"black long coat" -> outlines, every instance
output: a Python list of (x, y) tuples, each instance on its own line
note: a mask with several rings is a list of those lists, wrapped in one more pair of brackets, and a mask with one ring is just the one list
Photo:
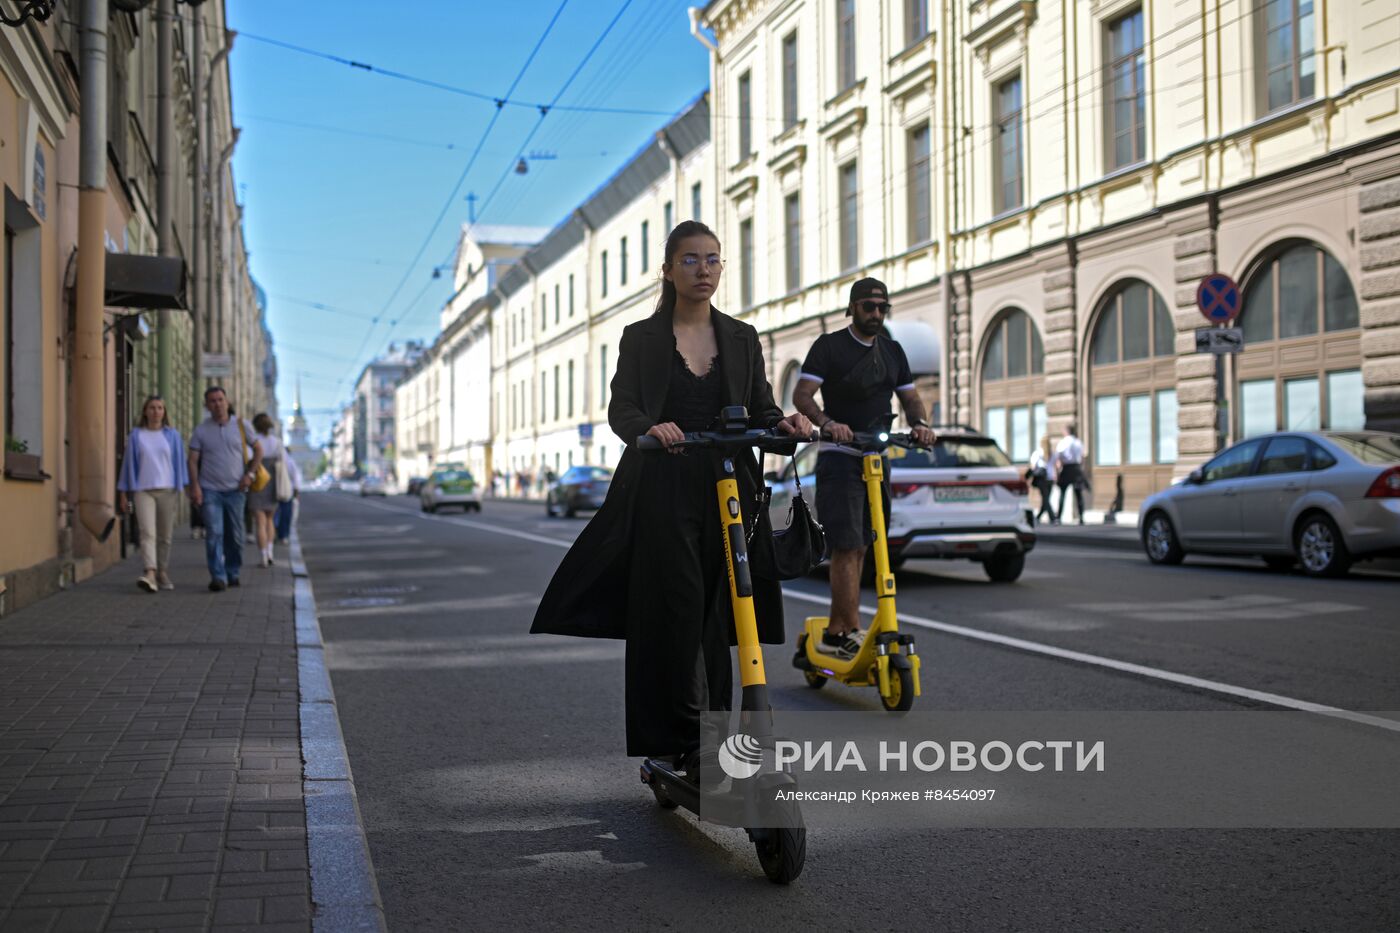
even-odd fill
[[(666, 399), (675, 344), (672, 313), (661, 312), (627, 326), (622, 334), (609, 407), (609, 425), (628, 446), (616, 469), (605, 501), (562, 560), (537, 608), (530, 632), (602, 638), (625, 638), (630, 571), (634, 556), (631, 544), (637, 481), (649, 458), (667, 455), (637, 453), (634, 440), (660, 421)], [(766, 376), (761, 345), (755, 328), (711, 308), (727, 405), (743, 405), (748, 409), (751, 426), (770, 427), (783, 418)], [(769, 553), (751, 553), (759, 636), (762, 643), (779, 644), (785, 642), (780, 584), (762, 576), (764, 567), (771, 567), (771, 534), (754, 534), (750, 549)], [(761, 483), (757, 459), (750, 455), (736, 458), (736, 472), (747, 523), (755, 519), (755, 491)], [(723, 599), (731, 646), (735, 641), (730, 602)], [(639, 520), (666, 521), (665, 515), (648, 515)]]

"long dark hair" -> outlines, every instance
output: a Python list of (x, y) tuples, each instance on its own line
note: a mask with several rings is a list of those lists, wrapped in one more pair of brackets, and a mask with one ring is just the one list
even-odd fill
[[(718, 238), (709, 227), (697, 220), (688, 220), (680, 223), (671, 231), (666, 240), (663, 255), (663, 263), (670, 266), (673, 262), (681, 241), (692, 236), (703, 235), (715, 240), (716, 244), (720, 244)], [(677, 300), (677, 294), (673, 281), (666, 279), (663, 274), (661, 293), (655, 309), (656, 314), (673, 311)]]

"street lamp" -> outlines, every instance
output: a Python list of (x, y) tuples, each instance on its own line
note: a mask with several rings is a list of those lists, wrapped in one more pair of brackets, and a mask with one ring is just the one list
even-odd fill
[(17, 16), (12, 17), (5, 12), (4, 8), (0, 6), (0, 22), (7, 26), (18, 27), (31, 17), (40, 22), (47, 21), (53, 13), (54, 0), (20, 0), (20, 10)]

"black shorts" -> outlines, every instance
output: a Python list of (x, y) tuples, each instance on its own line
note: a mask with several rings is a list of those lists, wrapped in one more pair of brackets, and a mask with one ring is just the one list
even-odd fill
[[(828, 555), (835, 550), (862, 550), (875, 540), (870, 520), (868, 497), (863, 476), (863, 458), (838, 452), (819, 453), (815, 475), (816, 483), (815, 501), (817, 517), (825, 533)], [(888, 480), (889, 463), (887, 458), (884, 463), (883, 508), (887, 525), (890, 509)]]

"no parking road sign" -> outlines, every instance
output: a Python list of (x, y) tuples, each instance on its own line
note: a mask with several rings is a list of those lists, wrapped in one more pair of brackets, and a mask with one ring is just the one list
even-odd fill
[(1202, 314), (1209, 322), (1217, 324), (1229, 324), (1241, 311), (1241, 300), (1238, 286), (1228, 275), (1213, 273), (1203, 278), (1198, 287), (1197, 296), (1197, 304)]

